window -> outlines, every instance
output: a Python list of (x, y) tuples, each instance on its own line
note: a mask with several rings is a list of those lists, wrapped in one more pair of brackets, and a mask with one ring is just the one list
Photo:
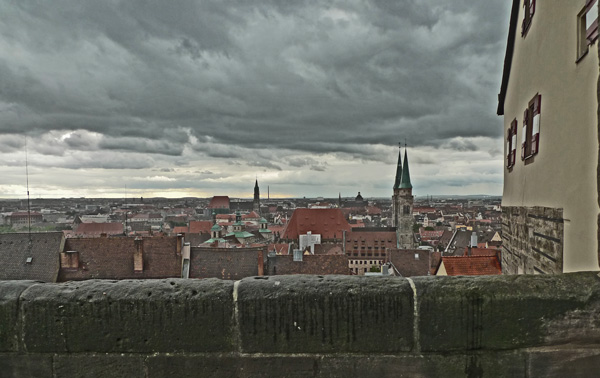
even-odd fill
[(530, 101), (528, 106), (524, 113), (522, 132), (521, 159), (524, 160), (533, 156), (538, 153), (539, 149), (540, 114), (541, 112), (541, 95), (537, 93), (531, 101)]
[(588, 46), (594, 43), (598, 37), (598, 0), (586, 0), (586, 4), (578, 16), (578, 60), (582, 58), (588, 51)]
[(508, 169), (512, 168), (515, 164), (516, 160), (517, 130), (517, 121), (515, 118), (511, 123), (511, 125), (508, 130), (507, 141), (507, 167)]
[(534, 15), (535, 11), (535, 4), (536, 0), (524, 0), (523, 3), (524, 11), (523, 15), (522, 28), (522, 36), (525, 36), (532, 22), (532, 19)]

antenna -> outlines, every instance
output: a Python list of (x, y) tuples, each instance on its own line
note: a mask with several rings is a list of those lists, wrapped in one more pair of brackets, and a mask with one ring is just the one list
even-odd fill
[(27, 136), (25, 136), (25, 152), (26, 174), (26, 183), (27, 195), (28, 217), (28, 231), (29, 241), (30, 247), (32, 242), (31, 233), (31, 220), (30, 199), (29, 187), (28, 174), (28, 155), (27, 140)]

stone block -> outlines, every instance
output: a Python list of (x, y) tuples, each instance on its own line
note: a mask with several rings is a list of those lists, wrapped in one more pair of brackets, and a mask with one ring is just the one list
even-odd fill
[(249, 278), (242, 280), (239, 285), (237, 301), (241, 344), (243, 353), (327, 353), (334, 352), (391, 353), (411, 350), (413, 346), (413, 292), (407, 280), (399, 278), (332, 276), (308, 276), (296, 275)]
[(21, 354), (0, 354), (0, 378), (46, 378), (53, 377), (52, 362), (52, 355), (34, 354), (29, 354), (25, 355)]
[(129, 280), (117, 281), (95, 280), (57, 284), (35, 285), (21, 296), (21, 310), (23, 314), (23, 334), (24, 346), (28, 352), (93, 352), (106, 353), (135, 352), (140, 353), (185, 351), (190, 352), (231, 351), (233, 347), (233, 302), (232, 298), (233, 282), (214, 279), (194, 280), (169, 279), (165, 280)]
[(87, 354), (65, 354), (55, 356), (54, 361), (54, 377), (58, 378), (62, 377), (67, 378), (112, 378), (116, 377), (141, 378), (145, 378), (144, 365), (144, 357), (137, 355), (125, 355)]
[(179, 378), (211, 377), (216, 378), (229, 378), (233, 377), (242, 378), (250, 377), (255, 378), (285, 377), (296, 378), (313, 377), (320, 357), (270, 356), (226, 356), (195, 354), (186, 354), (184, 355), (156, 355), (148, 358), (147, 363), (148, 378), (160, 378), (168, 376), (175, 376)]
[(530, 352), (528, 360), (528, 377), (561, 378), (579, 378), (598, 377), (600, 370), (600, 348), (593, 349), (578, 347), (573, 345), (560, 349)]
[(525, 377), (525, 358), (523, 354), (510, 352), (504, 353), (487, 352), (465, 355), (454, 355), (450, 354), (436, 355), (375, 356), (345, 357), (324, 357), (320, 362), (315, 377), (324, 378), (333, 378), (342, 376), (368, 378), (425, 377), (440, 377), (449, 378), (458, 377), (462, 378), (467, 377), (489, 378), (502, 377)]
[(19, 298), (24, 291), (36, 283), (35, 281), (0, 281), (0, 352), (12, 351), (17, 352), (20, 338), (20, 318), (18, 310)]
[(600, 343), (600, 319), (597, 315), (600, 308), (600, 279), (595, 272), (555, 275), (532, 275), (484, 277), (430, 277), (414, 278), (417, 292), (420, 344), (422, 351), (454, 351), (499, 350), (561, 344), (571, 342)]

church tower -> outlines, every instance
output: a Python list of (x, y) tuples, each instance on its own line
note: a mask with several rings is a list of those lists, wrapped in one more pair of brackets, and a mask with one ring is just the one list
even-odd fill
[(258, 183), (257, 178), (256, 180), (254, 190), (253, 210), (254, 211), (258, 214), (260, 214), (260, 195)]
[(415, 247), (413, 232), (413, 226), (414, 222), (413, 213), (413, 204), (414, 198), (412, 194), (412, 186), (410, 178), (409, 167), (406, 148), (405, 146), (404, 163), (402, 165), (401, 152), (399, 148), (398, 163), (393, 191), (392, 203), (393, 225), (396, 229), (398, 248), (405, 249), (410, 249)]

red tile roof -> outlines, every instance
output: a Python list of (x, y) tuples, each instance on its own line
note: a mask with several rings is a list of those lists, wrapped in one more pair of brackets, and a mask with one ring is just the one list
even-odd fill
[(247, 277), (259, 275), (259, 265), (264, 269), (264, 260), (267, 253), (265, 248), (222, 248), (192, 247), (190, 253), (190, 265), (189, 278), (217, 278), (229, 280), (238, 280)]
[(380, 208), (372, 206), (368, 206), (367, 209), (367, 213), (370, 215), (380, 215), (382, 214), (382, 210)]
[[(499, 250), (491, 248), (471, 248), (470, 255), (473, 256), (496, 256), (499, 254)], [(469, 249), (467, 246), (465, 249), (464, 256), (469, 256)]]
[(309, 231), (315, 234), (320, 234), (322, 239), (341, 239), (343, 234), (343, 230), (351, 231), (351, 227), (344, 217), (341, 209), (313, 209), (301, 208), (295, 210), (282, 235), (282, 239), (297, 240), (301, 234), (305, 234)]
[(348, 259), (343, 255), (303, 255), (303, 261), (294, 261), (292, 255), (279, 255), (274, 257), (269, 258), (268, 271), (268, 275), (306, 274), (313, 275), (349, 275), (350, 271), (348, 265)]
[(137, 279), (181, 277), (181, 255), (177, 255), (177, 237), (161, 237), (143, 238), (143, 271), (138, 273), (134, 272), (134, 254), (136, 250), (135, 238), (123, 237), (114, 238), (78, 238), (66, 239), (64, 251), (78, 251), (80, 268), (75, 271), (60, 269), (58, 282), (73, 280), (100, 279)]
[(215, 209), (222, 208), (229, 209), (230, 207), (230, 201), (228, 196), (214, 196), (211, 200), (207, 208), (211, 209)]
[(188, 233), (188, 227), (186, 226), (177, 226), (173, 228), (173, 232), (172, 233), (176, 235), (177, 234), (184, 233)]
[(387, 250), (388, 254), (385, 261), (387, 262), (391, 262), (400, 275), (404, 277), (421, 276), (426, 276), (435, 271), (439, 262), (439, 252), (431, 252), (426, 250), (412, 249), (399, 249), (393, 248)]
[(80, 236), (100, 236), (101, 234), (112, 235), (118, 235), (123, 234), (124, 228), (122, 223), (81, 223), (75, 231), (75, 235)]
[(247, 219), (260, 218), (260, 215), (254, 211), (251, 212), (247, 214), (242, 215), (242, 219)]
[(452, 256), (448, 257), (444, 256), (442, 260), (448, 276), (467, 275), (499, 275), (502, 273), (500, 263), (497, 257), (493, 256)]
[(210, 221), (190, 221), (189, 224), (189, 233), (206, 233), (210, 234), (210, 231), (213, 225), (214, 224)]

